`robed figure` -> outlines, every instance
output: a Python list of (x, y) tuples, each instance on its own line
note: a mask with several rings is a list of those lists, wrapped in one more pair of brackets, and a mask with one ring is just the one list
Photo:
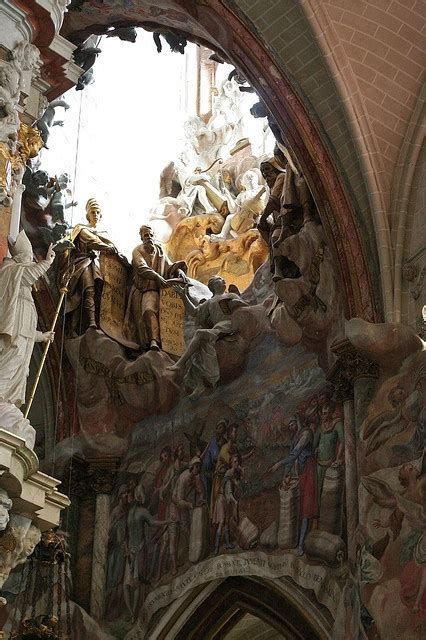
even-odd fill
[(33, 253), (31, 244), (24, 231), (21, 231), (15, 243), (9, 240), (9, 250), (12, 258), (5, 258), (0, 268), (0, 402), (9, 402), (19, 407), (25, 403), (25, 391), (31, 356), (35, 342), (53, 340), (53, 332), (43, 332), (37, 331), (37, 314), (35, 305), (32, 295), (32, 285), (48, 271), (54, 259), (55, 255), (51, 245), (48, 250), (45, 259), (37, 263), (33, 262)]
[(68, 286), (68, 294), (66, 300), (65, 312), (68, 316), (69, 325), (68, 332), (72, 335), (82, 334), (89, 327), (97, 327), (99, 323), (99, 304), (103, 280), (99, 265), (99, 254), (103, 252), (113, 254), (118, 254), (116, 247), (104, 234), (98, 232), (96, 227), (102, 216), (100, 208), (95, 199), (89, 199), (86, 205), (86, 217), (89, 225), (77, 224), (71, 232), (71, 240), (75, 248), (70, 257), (66, 257), (66, 262), (63, 266), (63, 270), (69, 270), (72, 266), (72, 273)]
[(153, 231), (147, 224), (140, 227), (140, 235), (142, 242), (133, 250), (132, 259), (133, 280), (126, 311), (125, 328), (134, 325), (138, 342), (141, 347), (152, 350), (159, 350), (161, 346), (160, 323), (159, 319), (160, 303), (160, 289), (171, 287), (178, 278), (182, 283), (187, 282), (185, 273), (187, 265), (182, 261), (172, 263), (159, 244), (155, 242)]

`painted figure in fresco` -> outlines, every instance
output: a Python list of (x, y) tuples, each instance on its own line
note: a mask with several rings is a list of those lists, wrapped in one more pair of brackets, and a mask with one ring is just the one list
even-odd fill
[(239, 425), (235, 423), (230, 423), (227, 428), (226, 435), (226, 441), (220, 449), (213, 478), (213, 483), (211, 499), (211, 513), (215, 513), (216, 504), (226, 472), (230, 467), (232, 455), (237, 454), (240, 456), (241, 461), (247, 459), (253, 455), (255, 451), (255, 447), (243, 454), (240, 453), (237, 444)]
[(141, 347), (158, 351), (161, 346), (160, 326), (159, 319), (160, 290), (172, 286), (171, 278), (179, 278), (183, 283), (187, 283), (185, 262), (172, 263), (164, 252), (160, 244), (156, 243), (152, 227), (143, 224), (140, 229), (140, 235), (142, 242), (133, 250), (132, 257), (133, 281), (127, 306), (125, 325), (129, 322), (130, 316), (135, 324), (138, 341)]
[(122, 581), (125, 567), (126, 559), (125, 546), (127, 529), (128, 493), (128, 488), (126, 484), (122, 484), (118, 491), (118, 505), (112, 510), (110, 518), (109, 543), (109, 547), (106, 582), (106, 592), (109, 605), (120, 602), (121, 598)]
[(310, 522), (318, 517), (317, 487), (316, 466), (313, 447), (313, 434), (311, 429), (303, 427), (300, 431), (296, 420), (291, 420), (289, 424), (289, 428), (292, 434), (292, 441), (290, 454), (285, 458), (272, 465), (269, 471), (274, 472), (282, 466), (284, 471), (284, 484), (289, 486), (291, 478), (290, 473), (295, 465), (299, 481), (300, 511), (301, 525), (298, 543), (296, 553), (303, 556), (304, 550), (304, 541), (308, 532)]
[(322, 409), (320, 426), (314, 437), (314, 448), (317, 459), (317, 478), (318, 504), (320, 507), (323, 485), (326, 472), (328, 467), (338, 467), (343, 463), (344, 451), (344, 437), (343, 422), (340, 417), (335, 417), (335, 403), (329, 401), (323, 405)]
[(395, 455), (393, 459), (397, 460), (398, 453), (402, 453), (406, 459), (413, 459), (416, 455), (421, 455), (424, 445), (424, 432), (425, 428), (424, 403), (420, 389), (416, 389), (410, 394), (403, 386), (397, 385), (389, 391), (388, 400), (392, 409), (382, 412), (366, 424), (362, 432), (362, 439), (366, 441), (366, 456), (370, 455), (390, 439), (405, 430), (411, 421), (418, 424), (413, 439), (408, 448), (400, 451), (398, 446), (394, 449)]
[(213, 482), (213, 475), (216, 468), (217, 461), (222, 447), (225, 443), (225, 431), (227, 424), (227, 420), (220, 420), (217, 424), (215, 430), (215, 434), (211, 439), (202, 457), (201, 468), (201, 474), (205, 487), (207, 504), (211, 507), (211, 502)]
[[(425, 533), (426, 475), (411, 463), (404, 463), (399, 470), (398, 479), (404, 490), (400, 493), (396, 492), (384, 481), (376, 477), (371, 476), (362, 478), (362, 483), (378, 505), (392, 511), (386, 521), (375, 520), (372, 525), (378, 528), (389, 528), (392, 533), (392, 539), (396, 540), (400, 536), (405, 519), (409, 527), (409, 535), (402, 539), (402, 545), (400, 557), (404, 564), (400, 577), (401, 588), (400, 593), (400, 598), (403, 604), (411, 609), (415, 613), (421, 613), (424, 618), (426, 614), (426, 546)], [(383, 541), (386, 546), (389, 542), (390, 538), (387, 533)]]
[(167, 518), (170, 522), (163, 532), (160, 549), (160, 554), (156, 577), (158, 581), (162, 576), (167, 557), (168, 556), (170, 560), (173, 575), (177, 574), (177, 560), (179, 540), (179, 520), (176, 520), (176, 515), (172, 499), (177, 481), (180, 476), (187, 467), (185, 460), (185, 450), (182, 444), (178, 443), (175, 447), (173, 454), (173, 464), (169, 467), (159, 491), (159, 498), (167, 504)]
[(214, 387), (219, 379), (220, 373), (215, 344), (219, 338), (233, 333), (231, 316), (234, 311), (238, 308), (249, 305), (235, 293), (226, 293), (226, 282), (219, 276), (214, 276), (208, 281), (208, 286), (213, 295), (210, 299), (195, 305), (190, 298), (187, 286), (174, 286), (174, 289), (183, 300), (187, 313), (195, 318), (197, 323), (201, 328), (197, 329), (185, 351), (178, 361), (168, 369), (176, 371), (185, 371), (185, 384), (194, 390), (191, 396), (196, 398), (204, 391), (206, 383)]
[[(174, 576), (177, 572), (177, 550), (179, 546), (179, 537), (182, 532), (189, 532), (191, 510), (195, 507), (205, 505), (205, 489), (200, 475), (201, 465), (201, 461), (198, 457), (194, 457), (190, 462), (188, 468), (181, 473), (177, 479), (172, 496), (169, 513), (172, 523), (176, 528), (176, 537), (175, 541), (176, 556), (175, 561), (172, 557), (172, 572)], [(199, 532), (200, 537), (204, 532)]]
[(98, 256), (102, 252), (119, 255), (115, 245), (102, 233), (98, 233), (97, 226), (102, 217), (101, 210), (96, 200), (92, 198), (86, 202), (86, 217), (89, 225), (77, 224), (71, 232), (71, 240), (75, 247), (70, 256), (65, 256), (60, 270), (63, 274), (72, 266), (74, 271), (69, 282), (65, 306), (65, 312), (68, 317), (70, 335), (74, 336), (84, 332), (86, 327), (98, 327), (100, 293), (103, 281), (99, 266)]
[[(155, 513), (158, 520), (167, 520), (168, 505), (167, 501), (162, 494), (162, 489), (164, 481), (173, 461), (172, 451), (170, 446), (164, 446), (160, 453), (160, 466), (155, 476), (154, 480), (153, 493), (150, 502), (150, 512)], [(152, 537), (151, 542), (153, 546), (152, 559), (152, 566), (151, 573), (156, 568), (158, 580), (161, 577), (158, 573), (160, 566), (159, 560), (163, 543), (166, 536), (166, 526), (156, 529)]]
[(321, 410), (319, 404), (319, 399), (317, 394), (313, 394), (308, 400), (304, 412), (304, 422), (305, 426), (310, 428), (315, 435), (319, 427), (321, 420)]
[(226, 434), (226, 439), (218, 454), (213, 480), (211, 500), (211, 512), (214, 513), (216, 502), (224, 476), (229, 466), (232, 454), (239, 453), (237, 443), (239, 425), (235, 423), (231, 423), (227, 425)]
[(5, 258), (0, 268), (0, 402), (9, 402), (19, 407), (25, 403), (25, 393), (30, 361), (35, 342), (53, 341), (55, 335), (49, 331), (44, 333), (37, 331), (37, 314), (32, 294), (32, 285), (48, 271), (55, 257), (52, 245), (49, 246), (45, 259), (37, 263), (34, 262), (32, 246), (24, 231), (21, 231), (14, 243), (9, 238), (9, 248), (12, 258)]
[(241, 493), (240, 483), (242, 472), (241, 465), (242, 461), (241, 456), (237, 451), (230, 456), (229, 467), (226, 471), (221, 481), (218, 495), (215, 502), (214, 511), (212, 515), (212, 524), (216, 526), (214, 554), (218, 555), (220, 548), (222, 533), (224, 534), (225, 547), (228, 551), (235, 547), (231, 542), (231, 529), (233, 526), (237, 527), (239, 523), (239, 500)]
[(156, 474), (154, 481), (154, 487), (153, 494), (151, 498), (151, 508), (154, 513), (157, 513), (158, 519), (165, 519), (167, 512), (167, 503), (160, 495), (163, 483), (169, 469), (172, 464), (172, 451), (170, 446), (164, 446), (160, 453), (160, 467)]
[(131, 617), (132, 622), (135, 622), (138, 610), (139, 610), (142, 584), (149, 584), (148, 575), (146, 525), (159, 527), (166, 524), (170, 521), (155, 519), (145, 506), (146, 498), (145, 490), (141, 482), (137, 486), (134, 493), (134, 500), (129, 509), (127, 517), (127, 538), (125, 547), (126, 553), (126, 562), (123, 585), (124, 591), (124, 600)]

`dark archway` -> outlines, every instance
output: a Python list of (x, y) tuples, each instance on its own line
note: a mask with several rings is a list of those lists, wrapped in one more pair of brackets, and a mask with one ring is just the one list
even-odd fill
[[(237, 576), (232, 576), (220, 583), (214, 590), (209, 592), (197, 607), (193, 609), (189, 617), (177, 629), (176, 621), (187, 606), (187, 602), (183, 603), (172, 619), (167, 622), (161, 630), (156, 630), (154, 636), (159, 640), (165, 640), (172, 637), (176, 640), (221, 640), (226, 638), (235, 625), (248, 613), (258, 618), (290, 640), (319, 640), (328, 636), (313, 617), (310, 621), (301, 603), (297, 604), (299, 588), (295, 586), (288, 592), (295, 597), (285, 597), (283, 593), (269, 582), (260, 579)], [(312, 602), (312, 608), (316, 610), (318, 606)], [(195, 596), (191, 594), (188, 600), (192, 600)]]

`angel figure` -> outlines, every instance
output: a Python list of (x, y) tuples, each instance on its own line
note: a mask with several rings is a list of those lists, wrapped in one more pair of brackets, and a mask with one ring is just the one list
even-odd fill
[[(426, 538), (425, 534), (426, 520), (426, 475), (411, 463), (405, 463), (400, 468), (398, 478), (404, 490), (400, 493), (396, 492), (383, 480), (373, 477), (362, 477), (362, 483), (365, 488), (372, 496), (375, 503), (384, 508), (391, 510), (391, 515), (383, 522), (376, 519), (373, 523), (374, 528), (389, 528), (392, 533), (392, 539), (396, 540), (399, 536), (405, 519), (411, 530), (408, 536), (402, 540), (401, 560), (404, 564), (400, 577), (401, 586), (400, 597), (404, 604), (411, 607), (414, 613), (426, 613)], [(385, 538), (386, 546), (389, 540), (388, 533)]]
[(220, 233), (211, 235), (212, 239), (219, 240), (238, 237), (238, 235), (247, 231), (255, 227), (257, 219), (264, 209), (264, 202), (262, 197), (266, 190), (264, 186), (259, 186), (259, 177), (255, 171), (250, 170), (245, 172), (241, 180), (242, 190), (238, 195), (235, 201), (230, 208), (230, 213), (227, 217)]
[[(362, 433), (362, 438), (366, 443), (366, 455), (369, 456), (395, 436), (405, 430), (410, 422), (417, 422), (421, 417), (424, 412), (422, 411), (424, 403), (419, 389), (415, 389), (410, 395), (402, 386), (398, 385), (391, 389), (388, 395), (388, 400), (392, 407), (390, 410), (384, 411), (374, 418), (364, 426)], [(413, 459), (416, 453), (421, 455), (423, 444), (418, 452), (414, 452)]]

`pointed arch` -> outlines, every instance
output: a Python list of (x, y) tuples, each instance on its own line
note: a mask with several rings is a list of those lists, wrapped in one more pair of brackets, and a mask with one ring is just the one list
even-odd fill
[(150, 640), (165, 640), (169, 638), (176, 640), (217, 640), (224, 638), (246, 613), (250, 613), (271, 626), (286, 638), (298, 640), (322, 640), (331, 637), (331, 618), (326, 610), (309, 597), (309, 593), (296, 586), (289, 578), (278, 581), (251, 577), (233, 576), (222, 580), (214, 581), (193, 590), (187, 597), (180, 599), (166, 615), (163, 610), (159, 623), (149, 631)]

